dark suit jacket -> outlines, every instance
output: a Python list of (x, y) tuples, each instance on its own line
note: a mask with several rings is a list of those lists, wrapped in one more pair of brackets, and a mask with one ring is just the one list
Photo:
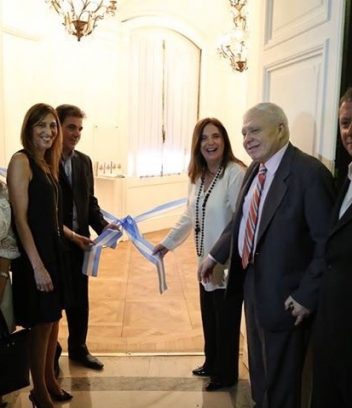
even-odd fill
[(90, 158), (86, 155), (80, 152), (75, 150), (72, 160), (72, 188), (61, 164), (59, 177), (63, 198), (63, 224), (72, 229), (72, 220), (73, 202), (75, 203), (77, 211), (78, 229), (78, 233), (85, 236), (89, 236), (89, 226), (91, 226), (99, 235), (107, 224), (106, 220), (102, 216), (98, 202), (94, 194), (94, 183), (92, 165)]
[[(293, 327), (294, 320), (290, 313), (284, 310), (284, 302), (289, 295), (310, 310), (315, 310), (321, 276), (325, 268), (324, 253), (334, 189), (331, 173), (317, 160), (289, 144), (273, 180), (265, 201), (259, 227), (256, 251), (254, 258), (256, 304), (261, 325), (268, 330), (286, 330)], [(259, 163), (252, 163), (246, 173), (235, 213), (233, 219), (211, 251), (211, 255), (222, 264), (231, 256), (231, 264), (229, 274), (228, 295), (237, 290), (245, 273), (242, 269), (238, 249), (238, 235), (244, 198), (258, 170)]]
[(333, 360), (349, 370), (351, 370), (352, 362), (352, 265), (352, 204), (346, 211), (340, 219), (338, 218), (341, 205), (349, 184), (347, 179), (340, 193), (333, 211), (332, 220), (327, 243), (326, 256), (328, 267), (327, 271), (323, 278), (322, 283), (318, 313), (317, 325), (318, 329), (318, 341), (324, 340), (322, 344)]

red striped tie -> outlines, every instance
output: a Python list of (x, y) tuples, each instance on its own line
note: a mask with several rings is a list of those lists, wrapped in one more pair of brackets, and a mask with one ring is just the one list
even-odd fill
[(242, 255), (242, 265), (244, 269), (248, 266), (252, 255), (254, 240), (258, 219), (258, 215), (259, 205), (263, 188), (265, 182), (266, 174), (267, 169), (265, 168), (264, 164), (260, 164), (260, 165), (257, 177), (257, 182), (253, 192), (248, 215), (244, 237), (244, 241)]

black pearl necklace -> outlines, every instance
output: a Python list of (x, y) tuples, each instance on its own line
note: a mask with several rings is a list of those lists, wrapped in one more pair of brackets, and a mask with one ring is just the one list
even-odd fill
[[(201, 181), (196, 200), (195, 213), (195, 226), (194, 233), (195, 231), (196, 250), (198, 257), (202, 257), (204, 254), (204, 229), (205, 217), (206, 205), (209, 197), (219, 177), (222, 172), (222, 167), (220, 166), (211, 183), (208, 189), (205, 194), (204, 200), (200, 209), (200, 199), (202, 191), (204, 188), (205, 178), (204, 174), (201, 178)], [(199, 216), (201, 211), (201, 220)]]

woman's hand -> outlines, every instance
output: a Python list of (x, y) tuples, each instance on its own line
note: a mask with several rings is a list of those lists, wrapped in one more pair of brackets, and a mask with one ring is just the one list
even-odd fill
[(38, 291), (45, 292), (51, 292), (54, 288), (53, 289), (53, 284), (50, 276), (47, 270), (43, 264), (40, 264), (40, 265), (33, 267), (34, 273), (34, 277), (36, 285)]
[(155, 246), (153, 250), (153, 255), (157, 255), (161, 258), (162, 258), (166, 255), (169, 250), (164, 246), (161, 244), (159, 244)]
[(197, 274), (198, 276), (198, 281), (201, 282), (209, 282), (211, 281), (214, 268), (217, 263), (217, 262), (212, 259), (208, 256), (203, 259), (203, 260), (200, 265), (199, 265)]

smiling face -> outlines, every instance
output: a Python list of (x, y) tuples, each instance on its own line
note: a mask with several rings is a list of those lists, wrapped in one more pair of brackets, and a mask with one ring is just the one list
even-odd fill
[(83, 128), (82, 125), (83, 119), (79, 117), (73, 116), (67, 116), (61, 125), (62, 129), (63, 139), (63, 152), (66, 156), (72, 152), (79, 141), (81, 136), (81, 132)]
[(224, 140), (222, 135), (218, 128), (214, 124), (208, 123), (204, 128), (200, 137), (201, 138), (200, 147), (200, 151), (206, 162), (209, 169), (218, 167), (222, 160), (224, 152)]
[(286, 144), (288, 140), (288, 133), (286, 132), (284, 123), (280, 123), (275, 117), (267, 112), (253, 108), (246, 113), (243, 120), (242, 134), (243, 136), (243, 146), (253, 161), (264, 163)]
[(32, 139), (34, 148), (40, 153), (44, 154), (46, 150), (50, 149), (56, 136), (58, 135), (58, 129), (56, 120), (53, 114), (49, 113), (43, 117), (43, 118), (33, 125), (32, 132)]
[(352, 101), (346, 101), (342, 103), (339, 112), (339, 123), (341, 140), (344, 147), (350, 156), (352, 156)]

